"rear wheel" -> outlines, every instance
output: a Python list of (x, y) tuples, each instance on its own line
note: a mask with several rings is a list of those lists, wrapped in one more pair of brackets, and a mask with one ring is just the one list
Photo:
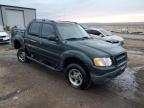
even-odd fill
[(31, 61), (27, 58), (26, 57), (27, 54), (24, 49), (19, 49), (17, 53), (17, 57), (19, 61), (23, 63), (27, 63)]
[(89, 86), (90, 78), (88, 74), (87, 74), (85, 69), (81, 66), (78, 64), (71, 64), (67, 66), (65, 73), (68, 81), (72, 87), (79, 89), (87, 89)]

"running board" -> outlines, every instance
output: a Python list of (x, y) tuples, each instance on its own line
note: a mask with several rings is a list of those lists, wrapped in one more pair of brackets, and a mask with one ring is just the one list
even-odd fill
[(27, 58), (33, 61), (46, 67), (52, 70), (56, 71), (60, 71), (62, 70), (56, 69), (53, 67), (45, 64), (37, 60), (32, 58), (32, 57), (27, 56)]

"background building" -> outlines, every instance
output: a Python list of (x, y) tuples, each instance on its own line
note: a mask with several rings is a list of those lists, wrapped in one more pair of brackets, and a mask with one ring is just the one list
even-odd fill
[(1, 5), (0, 6), (0, 25), (3, 25), (5, 27), (11, 28), (15, 26), (22, 27), (26, 27), (29, 22), (33, 19), (36, 19), (36, 9), (32, 8), (19, 7), (15, 6)]

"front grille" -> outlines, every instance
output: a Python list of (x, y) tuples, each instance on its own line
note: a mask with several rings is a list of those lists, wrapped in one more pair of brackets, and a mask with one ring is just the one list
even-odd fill
[(0, 42), (3, 42), (3, 38), (7, 36), (0, 36)]
[(0, 36), (0, 40), (1, 39), (5, 37), (7, 36)]
[(124, 53), (117, 55), (114, 57), (114, 61), (116, 65), (119, 65), (127, 61), (127, 53)]

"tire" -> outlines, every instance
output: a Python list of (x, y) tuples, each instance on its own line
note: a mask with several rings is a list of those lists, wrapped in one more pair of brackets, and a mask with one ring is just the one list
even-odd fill
[(24, 49), (18, 49), (17, 56), (18, 61), (22, 62), (23, 63), (29, 63), (31, 61), (27, 58), (26, 57), (27, 54)]
[(69, 64), (66, 69), (65, 72), (66, 78), (71, 86), (77, 89), (79, 89), (83, 90), (88, 88), (90, 84), (90, 77), (86, 72), (85, 70), (81, 65), (77, 64)]

